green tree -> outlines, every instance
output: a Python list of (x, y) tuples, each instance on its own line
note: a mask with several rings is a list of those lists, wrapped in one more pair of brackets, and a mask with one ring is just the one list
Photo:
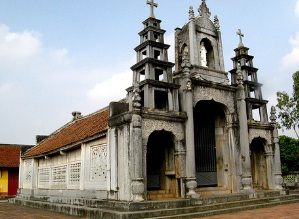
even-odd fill
[(282, 173), (286, 173), (290, 171), (299, 171), (299, 140), (286, 136), (285, 137), (284, 135), (279, 137), (279, 141), (281, 154), (281, 167)]
[(276, 106), (279, 110), (278, 118), (280, 119), (279, 129), (285, 127), (287, 130), (292, 129), (294, 130), (296, 134), (298, 139), (299, 139), (298, 128), (299, 130), (299, 71), (297, 71), (297, 72), (293, 74), (293, 96), (288, 96), (290, 95), (285, 92), (277, 92), (277, 99), (278, 103)]

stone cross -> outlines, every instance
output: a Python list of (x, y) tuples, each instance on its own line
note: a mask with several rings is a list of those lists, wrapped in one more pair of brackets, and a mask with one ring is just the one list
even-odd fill
[(151, 1), (147, 0), (147, 4), (149, 4), (151, 8), (151, 15), (150, 16), (154, 18), (155, 18), (154, 11), (154, 7), (158, 7), (158, 4), (155, 3), (154, 0), (149, 0)]
[(244, 35), (239, 28), (237, 34), (238, 36), (239, 34), (240, 42), (238, 46), (240, 47), (244, 46), (242, 41), (242, 37), (244, 37)]

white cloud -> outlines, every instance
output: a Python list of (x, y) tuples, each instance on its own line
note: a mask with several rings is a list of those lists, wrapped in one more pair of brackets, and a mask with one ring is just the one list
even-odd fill
[(288, 69), (289, 71), (294, 72), (298, 70), (299, 68), (299, 32), (297, 32), (295, 37), (291, 37), (289, 40), (289, 42), (292, 46), (292, 51), (285, 55), (282, 60), (283, 66), (284, 69)]
[(132, 72), (128, 70), (128, 71), (123, 72), (118, 74), (114, 74), (113, 76), (106, 80), (97, 84), (91, 89), (88, 91), (87, 96), (90, 101), (97, 104), (102, 106), (106, 106), (112, 101), (118, 101), (126, 97), (126, 90), (124, 90), (132, 85)]
[(171, 62), (175, 62), (175, 48), (174, 37), (174, 33), (171, 33), (165, 36), (165, 43), (170, 45), (170, 47), (168, 51), (168, 60)]
[(8, 26), (4, 25), (5, 24), (0, 24), (0, 60), (5, 63), (6, 62), (12, 63), (19, 62), (25, 59), (31, 58), (41, 52), (41, 46), (40, 35), (38, 32), (25, 30), (25, 31), (17, 33), (18, 32), (11, 32)]

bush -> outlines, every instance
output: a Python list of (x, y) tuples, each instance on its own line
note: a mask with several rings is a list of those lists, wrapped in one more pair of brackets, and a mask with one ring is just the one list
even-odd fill
[(284, 174), (291, 171), (299, 171), (299, 140), (286, 136), (285, 137), (284, 135), (279, 137), (279, 141), (281, 154), (281, 165), (282, 173)]

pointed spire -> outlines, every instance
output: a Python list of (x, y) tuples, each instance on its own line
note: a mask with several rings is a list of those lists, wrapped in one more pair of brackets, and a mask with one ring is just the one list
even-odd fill
[(154, 11), (154, 7), (158, 7), (158, 4), (155, 3), (154, 0), (147, 0), (147, 4), (150, 5), (150, 17), (155, 18)]
[(190, 6), (189, 11), (189, 20), (194, 20), (195, 17), (193, 8), (194, 7)]
[(198, 11), (200, 15), (200, 16), (210, 18), (211, 14), (209, 8), (208, 8), (206, 3), (205, 0), (202, 0), (202, 2), (198, 10)]
[(219, 31), (220, 30), (220, 26), (218, 17), (216, 14), (214, 17), (214, 22), (215, 28)]

